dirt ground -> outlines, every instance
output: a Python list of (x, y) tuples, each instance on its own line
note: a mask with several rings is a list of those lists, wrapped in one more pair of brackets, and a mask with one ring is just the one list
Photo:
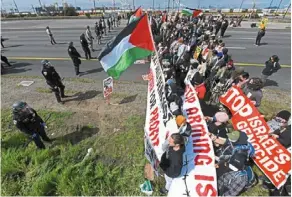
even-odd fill
[[(30, 77), (2, 77), (1, 82), (1, 105), (2, 109), (10, 108), (14, 102), (22, 100), (28, 103), (32, 107), (37, 110), (42, 109), (57, 111), (66, 111), (73, 112), (73, 114), (68, 121), (68, 131), (64, 131), (62, 135), (67, 134), (70, 130), (78, 125), (98, 125), (100, 132), (118, 131), (122, 128), (122, 123), (129, 117), (133, 115), (144, 115), (146, 111), (147, 93), (147, 82), (136, 83), (117, 81), (114, 85), (114, 92), (111, 97), (110, 101), (112, 104), (108, 105), (103, 96), (102, 81), (84, 80), (82, 78), (70, 79), (65, 78), (63, 82), (66, 87), (65, 90), (70, 97), (64, 99), (64, 105), (57, 103), (57, 102), (53, 93), (49, 93), (49, 88), (44, 80), (40, 78)], [(35, 81), (32, 85), (28, 87), (18, 86), (21, 81)]]

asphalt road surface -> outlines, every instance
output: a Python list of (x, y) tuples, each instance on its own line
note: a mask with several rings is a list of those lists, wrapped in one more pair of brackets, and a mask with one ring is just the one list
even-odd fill
[[(62, 77), (74, 77), (74, 68), (67, 52), (68, 42), (73, 41), (75, 46), (82, 56), (84, 56), (79, 40), (80, 34), (84, 32), (86, 26), (89, 22), (86, 20), (74, 24), (73, 20), (65, 20), (61, 22), (48, 21), (55, 39), (58, 44), (54, 45), (50, 45), (50, 41), (45, 31), (47, 24), (45, 21), (26, 21), (23, 23), (12, 21), (3, 23), (1, 32), (2, 36), (10, 39), (4, 42), (5, 47), (2, 51), (13, 63), (13, 68), (6, 69), (6, 74), (19, 75), (40, 75), (41, 66), (40, 61), (47, 58), (54, 65)], [(251, 76), (260, 76), (264, 63), (271, 55), (278, 54), (280, 58), (280, 65), (291, 66), (291, 34), (290, 30), (267, 30), (265, 37), (262, 40), (263, 45), (258, 47), (253, 45), (255, 41), (255, 37), (257, 33), (257, 29), (233, 29), (229, 28), (225, 34), (227, 36), (223, 39), (237, 66), (244, 66)], [(79, 70), (87, 72), (81, 77), (96, 78), (102, 80), (108, 76), (103, 70), (99, 62), (96, 60), (83, 60)], [(289, 90), (291, 89), (291, 73), (290, 68), (283, 68), (277, 73), (270, 77), (269, 86)], [(129, 80), (133, 81), (142, 80), (141, 75), (146, 74), (150, 64), (140, 64), (131, 66), (121, 77), (121, 80)], [(125, 25), (125, 20), (120, 27), (116, 28), (102, 40), (103, 45), (93, 44), (96, 51), (92, 53), (93, 58), (97, 56), (104, 44), (117, 35)], [(95, 22), (93, 19), (90, 24), (92, 27), (92, 33), (94, 34), (93, 26)]]

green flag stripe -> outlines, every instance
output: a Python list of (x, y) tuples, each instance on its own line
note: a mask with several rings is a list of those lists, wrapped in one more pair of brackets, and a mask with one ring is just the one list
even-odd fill
[(108, 75), (113, 77), (114, 79), (118, 79), (123, 72), (137, 60), (142, 59), (150, 55), (151, 55), (152, 51), (151, 51), (136, 47), (132, 48), (131, 48), (123, 53), (119, 60), (114, 66), (107, 70)]

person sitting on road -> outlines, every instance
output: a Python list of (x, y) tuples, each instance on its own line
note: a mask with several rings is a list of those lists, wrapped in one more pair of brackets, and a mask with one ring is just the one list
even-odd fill
[(206, 92), (206, 88), (203, 78), (199, 73), (200, 72), (196, 72), (192, 80), (191, 79), (191, 83), (194, 87), (197, 93), (198, 98), (201, 100), (203, 100), (205, 97)]

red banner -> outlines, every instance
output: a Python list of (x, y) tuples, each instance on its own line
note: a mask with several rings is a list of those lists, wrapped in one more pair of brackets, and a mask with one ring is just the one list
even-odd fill
[(220, 97), (220, 102), (230, 109), (232, 116), (232, 121), (234, 128), (242, 131), (246, 133), (250, 141), (255, 148), (256, 152), (254, 160), (257, 165), (278, 189), (286, 182), (287, 176), (291, 169), (291, 155), (289, 151), (284, 147), (274, 138), (270, 137), (269, 132), (270, 129), (266, 122), (257, 109), (250, 100), (242, 91), (239, 87), (233, 86), (225, 94)]

